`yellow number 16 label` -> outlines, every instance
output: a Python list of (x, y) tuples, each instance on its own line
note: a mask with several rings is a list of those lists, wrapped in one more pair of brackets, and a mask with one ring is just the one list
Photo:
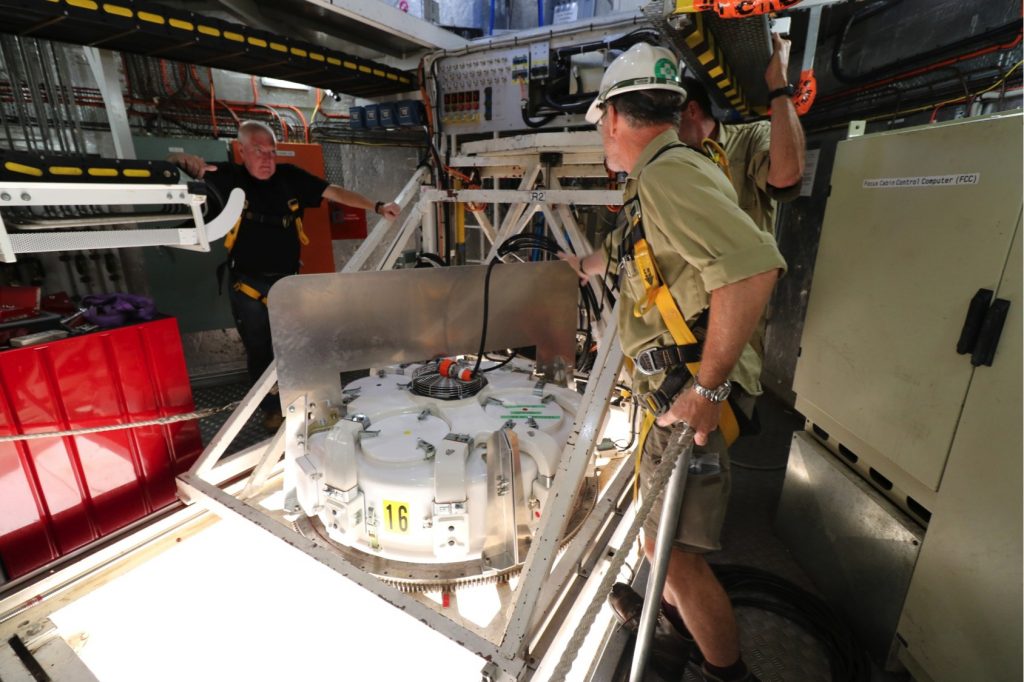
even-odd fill
[(385, 530), (395, 533), (408, 533), (410, 529), (409, 514), (409, 507), (407, 503), (388, 500), (384, 500), (383, 505)]

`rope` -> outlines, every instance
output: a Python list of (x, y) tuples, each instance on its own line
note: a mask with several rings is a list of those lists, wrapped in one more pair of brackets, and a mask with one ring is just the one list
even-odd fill
[(16, 441), (36, 440), (37, 439), (72, 436), (118, 430), (168, 424), (183, 421), (202, 419), (224, 411), (233, 410), (241, 403), (237, 401), (222, 406), (195, 411), (188, 413), (130, 423), (101, 426), (49, 432), (0, 436), (0, 443)]
[(637, 509), (635, 517), (621, 545), (610, 560), (608, 569), (598, 586), (594, 597), (584, 613), (563, 654), (551, 677), (551, 682), (560, 682), (564, 681), (603, 603), (606, 599), (639, 533), (641, 527), (667, 483), (675, 467), (677, 461), (684, 451), (692, 447), (694, 432), (685, 424), (680, 422), (674, 426), (661, 462), (655, 470), (649, 491)]

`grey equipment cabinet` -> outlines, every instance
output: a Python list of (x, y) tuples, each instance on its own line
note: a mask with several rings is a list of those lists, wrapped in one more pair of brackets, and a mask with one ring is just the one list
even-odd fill
[[(919, 680), (1021, 680), (1022, 627), (1022, 379), (1021, 308), (1022, 114), (1017, 112), (854, 138), (839, 144), (794, 384), (797, 407), (843, 461), (927, 528), (898, 624), (899, 657)], [(982, 338), (973, 342), (963, 334), (970, 302), (981, 289), (992, 292), (990, 301), (976, 305)], [(992, 334), (998, 314), (1009, 306), (1001, 336)]]

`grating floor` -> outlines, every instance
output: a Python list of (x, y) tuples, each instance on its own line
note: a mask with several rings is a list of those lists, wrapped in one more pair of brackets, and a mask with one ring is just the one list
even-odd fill
[[(773, 573), (811, 592), (816, 592), (813, 584), (800, 568), (774, 532), (772, 526), (785, 475), (791, 438), (794, 431), (803, 428), (804, 418), (767, 394), (758, 404), (762, 425), (761, 434), (738, 441), (730, 451), (733, 468), (733, 486), (722, 538), (723, 550), (708, 557), (712, 563), (731, 564), (753, 567)], [(763, 682), (827, 682), (832, 679), (826, 651), (815, 637), (789, 620), (761, 609), (744, 607), (735, 609), (744, 659)], [(659, 660), (652, 661), (645, 676), (646, 682), (702, 682), (694, 663), (686, 665)], [(873, 667), (871, 682), (907, 682), (911, 679), (906, 674), (890, 674)], [(627, 679), (632, 649), (630, 645), (625, 651), (614, 680)]]
[[(251, 386), (248, 378), (229, 377), (214, 385), (204, 385), (193, 386), (193, 398), (197, 409), (219, 407), (243, 399)], [(257, 409), (224, 454), (231, 454), (252, 446), (273, 435), (262, 426), (262, 413)], [(199, 421), (200, 432), (204, 447), (208, 445), (221, 427), (233, 412), (225, 411)]]

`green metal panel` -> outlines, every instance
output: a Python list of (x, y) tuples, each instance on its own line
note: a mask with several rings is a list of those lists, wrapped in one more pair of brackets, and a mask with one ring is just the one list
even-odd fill
[[(211, 252), (197, 252), (167, 247), (150, 248), (142, 251), (150, 291), (160, 311), (177, 318), (180, 330), (184, 333), (230, 328), (234, 326), (226, 290), (218, 296), (215, 268), (228, 258), (222, 239), (211, 244)], [(179, 151), (198, 155), (213, 163), (228, 161), (228, 146), (222, 141), (149, 137), (134, 137), (137, 156), (142, 159), (164, 159), (172, 152)]]

